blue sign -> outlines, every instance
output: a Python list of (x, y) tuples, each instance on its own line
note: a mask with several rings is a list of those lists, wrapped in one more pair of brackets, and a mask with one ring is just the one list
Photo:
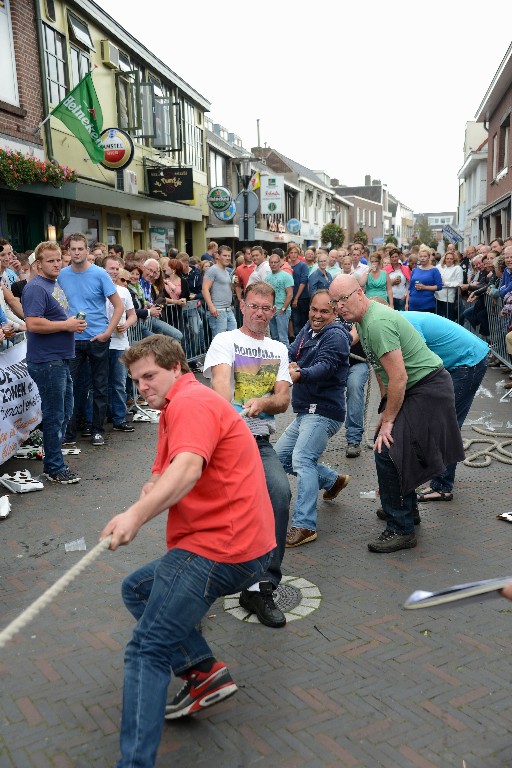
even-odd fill
[(221, 221), (229, 221), (233, 219), (236, 213), (236, 205), (234, 201), (232, 201), (229, 206), (225, 211), (214, 211), (214, 215)]
[(456, 244), (458, 242), (462, 242), (464, 238), (454, 229), (449, 225), (445, 225), (442, 230), (443, 236), (447, 238), (452, 244)]
[(291, 219), (287, 221), (286, 227), (289, 232), (294, 235), (298, 235), (300, 232), (301, 224), (300, 226), (300, 221), (294, 218)]

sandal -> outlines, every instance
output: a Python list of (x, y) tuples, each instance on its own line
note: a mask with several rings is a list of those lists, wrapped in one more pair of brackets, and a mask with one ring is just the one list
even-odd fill
[(451, 501), (453, 498), (453, 494), (450, 492), (441, 492), (430, 489), (426, 491), (417, 493), (417, 499), (419, 503), (429, 502), (444, 501)]

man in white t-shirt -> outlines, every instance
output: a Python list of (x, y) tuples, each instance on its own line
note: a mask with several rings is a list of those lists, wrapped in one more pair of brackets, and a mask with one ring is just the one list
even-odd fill
[[(138, 322), (131, 295), (126, 286), (130, 278), (130, 273), (122, 268), (120, 258), (108, 256), (104, 263), (104, 267), (112, 279), (123, 304), (124, 310), (116, 328), (110, 339), (109, 354), (108, 404), (107, 409), (108, 416), (112, 418), (114, 430), (122, 432), (134, 432), (134, 427), (126, 422), (126, 385), (127, 369), (120, 361), (121, 356), (129, 346), (127, 334), (127, 329)], [(109, 323), (113, 313), (113, 308), (111, 302), (107, 300), (106, 304), (107, 316)]]
[[(275, 432), (275, 414), (285, 412), (289, 406), (291, 380), (288, 368), (288, 354), (285, 345), (266, 336), (270, 320), (275, 314), (275, 292), (271, 285), (261, 281), (247, 285), (245, 297), (240, 304), (243, 320), (241, 328), (216, 335), (205, 357), (203, 375), (212, 380), (212, 388), (232, 404), (241, 414), (256, 441), (262, 461), (269, 495), (274, 513), (277, 546), (267, 572), (262, 580), (240, 594), (240, 605), (257, 615), (260, 622), (271, 627), (283, 627), (286, 622), (285, 616), (275, 604), (272, 593), (281, 581), (281, 563), (285, 549), (291, 494), (287, 476), (269, 440), (269, 435)], [(248, 467), (247, 481), (251, 483), (251, 471)]]
[(271, 274), (271, 270), (263, 249), (261, 246), (254, 246), (251, 250), (251, 255), (253, 263), (255, 267), (248, 280), (247, 285), (260, 281), (265, 281), (266, 277)]

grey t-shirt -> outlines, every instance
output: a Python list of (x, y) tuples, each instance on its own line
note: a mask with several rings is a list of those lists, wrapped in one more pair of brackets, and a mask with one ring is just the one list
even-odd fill
[(229, 308), (232, 304), (232, 298), (231, 277), (227, 270), (214, 265), (208, 269), (205, 275), (205, 279), (212, 281), (210, 291), (212, 302), (216, 309)]

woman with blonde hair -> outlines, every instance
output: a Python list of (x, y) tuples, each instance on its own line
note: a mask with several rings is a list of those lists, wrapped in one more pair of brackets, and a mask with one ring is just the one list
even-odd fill
[(378, 251), (370, 255), (370, 270), (360, 277), (360, 283), (368, 299), (378, 297), (385, 301), (393, 308), (393, 296), (391, 282), (388, 274), (382, 267), (382, 253)]
[(444, 316), (453, 321), (457, 321), (458, 299), (458, 287), (463, 284), (464, 278), (462, 268), (458, 265), (459, 259), (458, 254), (448, 250), (441, 258), (438, 268), (441, 275), (443, 288), (435, 293), (436, 299), (436, 314)]
[(435, 312), (436, 302), (434, 292), (442, 289), (442, 280), (441, 275), (437, 267), (432, 267), (430, 263), (431, 253), (431, 249), (426, 245), (422, 244), (419, 249), (418, 264), (412, 272), (407, 296), (405, 310), (428, 312)]

